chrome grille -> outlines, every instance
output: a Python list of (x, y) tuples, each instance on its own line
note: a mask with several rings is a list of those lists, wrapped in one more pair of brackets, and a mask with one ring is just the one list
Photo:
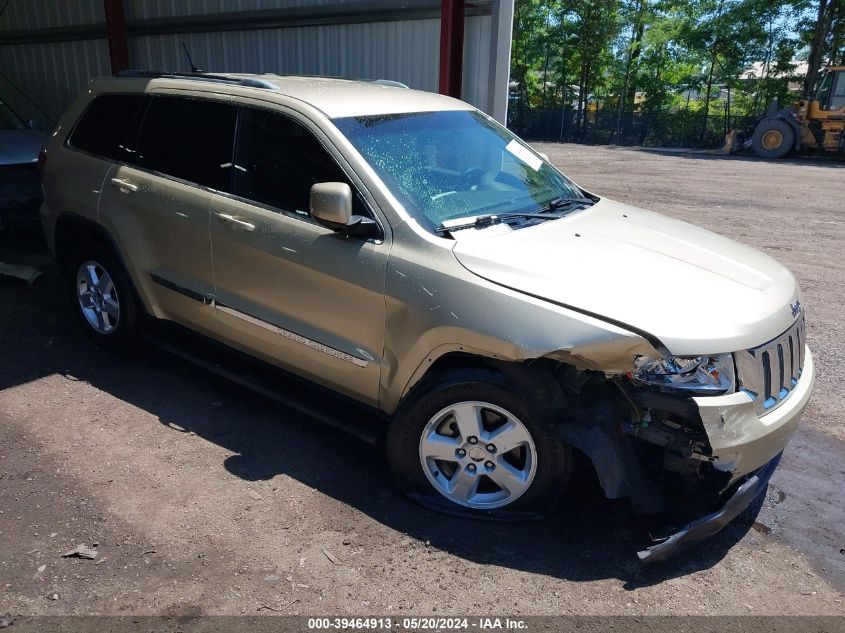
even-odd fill
[(753, 397), (756, 411), (759, 415), (770, 413), (786, 400), (800, 379), (804, 361), (805, 330), (803, 313), (793, 326), (779, 337), (759, 347), (735, 353), (738, 376), (738, 387)]

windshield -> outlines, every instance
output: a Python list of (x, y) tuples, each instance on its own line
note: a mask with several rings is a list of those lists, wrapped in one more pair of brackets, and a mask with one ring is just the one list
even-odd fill
[(9, 130), (26, 129), (26, 125), (22, 119), (16, 114), (7, 105), (0, 101), (0, 130)]
[(446, 221), (492, 214), (542, 211), (559, 198), (578, 198), (585, 194), (512, 134), (477, 111), (444, 111), (367, 116), (336, 119), (334, 123), (370, 164), (415, 219), (431, 231)]

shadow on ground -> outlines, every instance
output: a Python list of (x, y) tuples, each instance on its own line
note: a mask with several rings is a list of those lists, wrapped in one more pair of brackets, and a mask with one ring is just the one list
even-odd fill
[(746, 534), (751, 522), (731, 525), (715, 537), (668, 562), (648, 567), (638, 562), (635, 551), (647, 542), (646, 528), (624, 503), (605, 500), (590, 477), (582, 477), (580, 491), (554, 518), (539, 522), (512, 524), (473, 521), (440, 515), (410, 503), (393, 487), (381, 451), (285, 409), (274, 402), (218, 378), (158, 350), (149, 350), (137, 359), (125, 360), (93, 347), (77, 327), (58, 272), (39, 238), (0, 238), (0, 261), (36, 265), (44, 270), (44, 276), (31, 287), (16, 280), (0, 278), (0, 389), (11, 388), (55, 373), (86, 382), (157, 417), (163, 425), (162, 433), (192, 432), (234, 453), (224, 464), (230, 474), (248, 481), (268, 480), (282, 473), (370, 516), (377, 521), (466, 560), (578, 581), (619, 578), (629, 591), (712, 567)]

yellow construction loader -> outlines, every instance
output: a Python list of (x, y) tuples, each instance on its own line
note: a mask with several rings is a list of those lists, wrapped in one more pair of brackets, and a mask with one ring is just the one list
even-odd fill
[(773, 100), (769, 107), (754, 127), (744, 132), (731, 131), (728, 135), (724, 149), (731, 153), (750, 148), (758, 156), (768, 158), (781, 158), (793, 151), (805, 149), (817, 149), (833, 152), (845, 153), (845, 65), (822, 70), (815, 89), (807, 98), (801, 99), (786, 107), (780, 109), (777, 98)]

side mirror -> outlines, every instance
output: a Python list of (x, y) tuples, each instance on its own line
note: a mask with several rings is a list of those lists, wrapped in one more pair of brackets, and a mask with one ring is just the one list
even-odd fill
[(352, 214), (352, 192), (349, 184), (337, 182), (316, 183), (311, 187), (309, 204), (311, 216), (322, 224), (335, 231), (349, 235), (364, 236), (373, 236), (376, 231), (376, 225), (374, 221), (366, 217)]
[(28, 129), (36, 131), (43, 131), (43, 129), (40, 121), (36, 119), (28, 119), (26, 123)]

